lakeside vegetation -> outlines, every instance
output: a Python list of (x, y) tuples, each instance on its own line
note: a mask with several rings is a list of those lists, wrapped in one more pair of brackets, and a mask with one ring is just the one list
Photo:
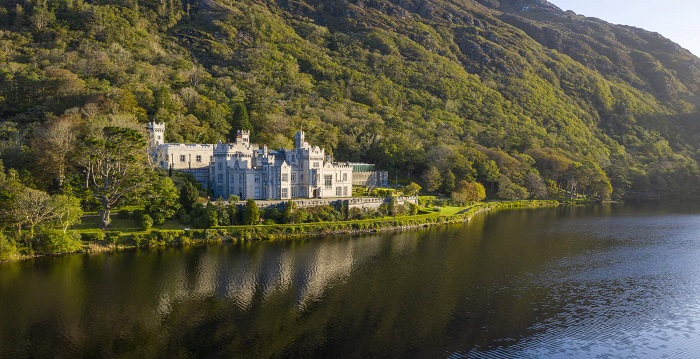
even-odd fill
[[(86, 232), (118, 241), (122, 234), (161, 228), (205, 230), (237, 225), (312, 226), (309, 222), (380, 220), (388, 215), (403, 218), (402, 210), (388, 205), (375, 213), (357, 213), (341, 208), (256, 210), (233, 199), (214, 199), (205, 205), (199, 197), (208, 197), (195, 182), (176, 173), (156, 172), (146, 155), (144, 125), (149, 121), (165, 122), (168, 141), (210, 143), (225, 139), (239, 129), (251, 130), (254, 141), (274, 148), (287, 146), (294, 131), (303, 127), (310, 141), (325, 148), (335, 160), (377, 163), (404, 192), (441, 196), (461, 205), (486, 199), (512, 201), (542, 199), (605, 201), (632, 197), (673, 199), (700, 197), (699, 141), (700, 59), (655, 34), (569, 14), (538, 1), (436, 0), (423, 7), (419, 1), (354, 3), (342, 1), (331, 7), (307, 1), (286, 2), (167, 0), (9, 0), (0, 4), (0, 246), (3, 257), (77, 251)], [(372, 189), (363, 195), (392, 196), (394, 189)], [(527, 13), (520, 12), (521, 5), (532, 2)]]
[[(138, 247), (155, 247), (175, 245), (188, 245), (200, 243), (215, 243), (254, 240), (269, 240), (338, 234), (368, 233), (386, 230), (397, 230), (465, 222), (478, 213), (485, 211), (510, 208), (529, 208), (558, 206), (558, 201), (530, 201), (477, 202), (462, 206), (433, 206), (425, 207), (413, 214), (382, 215), (373, 218), (297, 223), (215, 226), (204, 229), (191, 229), (173, 221), (168, 222), (158, 228), (141, 228), (134, 219), (121, 217), (114, 220), (114, 228), (108, 231), (101, 231), (95, 227), (99, 222), (99, 216), (88, 216), (86, 221), (64, 235), (58, 230), (45, 230), (34, 240), (42, 245), (34, 252), (23, 252), (5, 237), (0, 237), (0, 260), (13, 260), (31, 257), (35, 255), (54, 255), (81, 252), (96, 252)], [(309, 208), (312, 212), (317, 209)]]

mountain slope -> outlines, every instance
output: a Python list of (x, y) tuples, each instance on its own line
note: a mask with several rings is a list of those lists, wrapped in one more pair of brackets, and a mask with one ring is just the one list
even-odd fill
[(482, 181), (492, 190), (491, 195), (506, 198), (537, 196), (560, 191), (605, 197), (629, 194), (699, 195), (697, 106), (700, 83), (700, 59), (656, 34), (564, 12), (545, 1), (447, 0), (354, 0), (207, 1), (53, 0), (34, 2), (12, 0), (0, 6), (0, 116), (3, 120), (4, 161), (17, 168), (28, 162), (11, 149), (23, 147), (35, 124), (71, 114), (85, 121), (112, 120), (165, 121), (172, 141), (213, 141), (226, 137), (231, 129), (231, 105), (242, 101), (249, 108), (255, 139), (273, 146), (288, 145), (293, 131), (304, 128), (310, 140), (331, 150), (338, 160), (371, 161), (405, 179), (419, 180), (431, 191), (449, 193), (459, 179)]

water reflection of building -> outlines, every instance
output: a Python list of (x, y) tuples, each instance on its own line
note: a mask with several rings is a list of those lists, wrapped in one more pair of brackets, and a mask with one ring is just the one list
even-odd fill
[(236, 253), (223, 253), (219, 251), (207, 251), (200, 254), (194, 267), (195, 274), (190, 272), (194, 269), (184, 264), (175, 268), (168, 286), (164, 287), (160, 297), (159, 311), (162, 316), (168, 314), (173, 304), (195, 298), (218, 297), (229, 298), (242, 310), (249, 310), (258, 297), (264, 301), (277, 294), (293, 290), (296, 305), (303, 310), (310, 303), (323, 297), (324, 293), (335, 284), (341, 283), (351, 276), (352, 272), (364, 263), (377, 255), (381, 249), (381, 241), (366, 239), (352, 239), (332, 240), (316, 243), (297, 242), (292, 249), (277, 244), (263, 243), (244, 244), (240, 248), (224, 246), (222, 250), (230, 250)]

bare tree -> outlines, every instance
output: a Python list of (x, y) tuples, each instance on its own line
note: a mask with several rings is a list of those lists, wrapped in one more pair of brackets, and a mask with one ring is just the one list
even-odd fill
[(75, 115), (71, 115), (58, 118), (44, 125), (35, 132), (34, 145), (35, 156), (40, 169), (53, 181), (61, 188), (65, 180), (66, 173), (70, 160), (74, 153), (76, 148), (78, 127), (79, 127), (79, 116)]

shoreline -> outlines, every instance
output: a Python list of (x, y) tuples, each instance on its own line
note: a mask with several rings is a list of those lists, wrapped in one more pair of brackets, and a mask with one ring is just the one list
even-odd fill
[(482, 202), (465, 208), (456, 213), (446, 215), (439, 212), (408, 216), (363, 220), (293, 224), (256, 225), (217, 227), (207, 229), (161, 230), (155, 229), (147, 233), (120, 234), (116, 244), (104, 240), (84, 243), (84, 249), (80, 252), (51, 255), (26, 255), (3, 262), (13, 262), (49, 256), (58, 257), (70, 254), (83, 253), (87, 254), (116, 252), (125, 249), (194, 245), (198, 244), (235, 243), (241, 241), (285, 240), (292, 239), (318, 237), (333, 235), (353, 235), (403, 231), (468, 222), (476, 215), (490, 211), (506, 209), (551, 208), (562, 204), (555, 200), (528, 200), (524, 201)]

